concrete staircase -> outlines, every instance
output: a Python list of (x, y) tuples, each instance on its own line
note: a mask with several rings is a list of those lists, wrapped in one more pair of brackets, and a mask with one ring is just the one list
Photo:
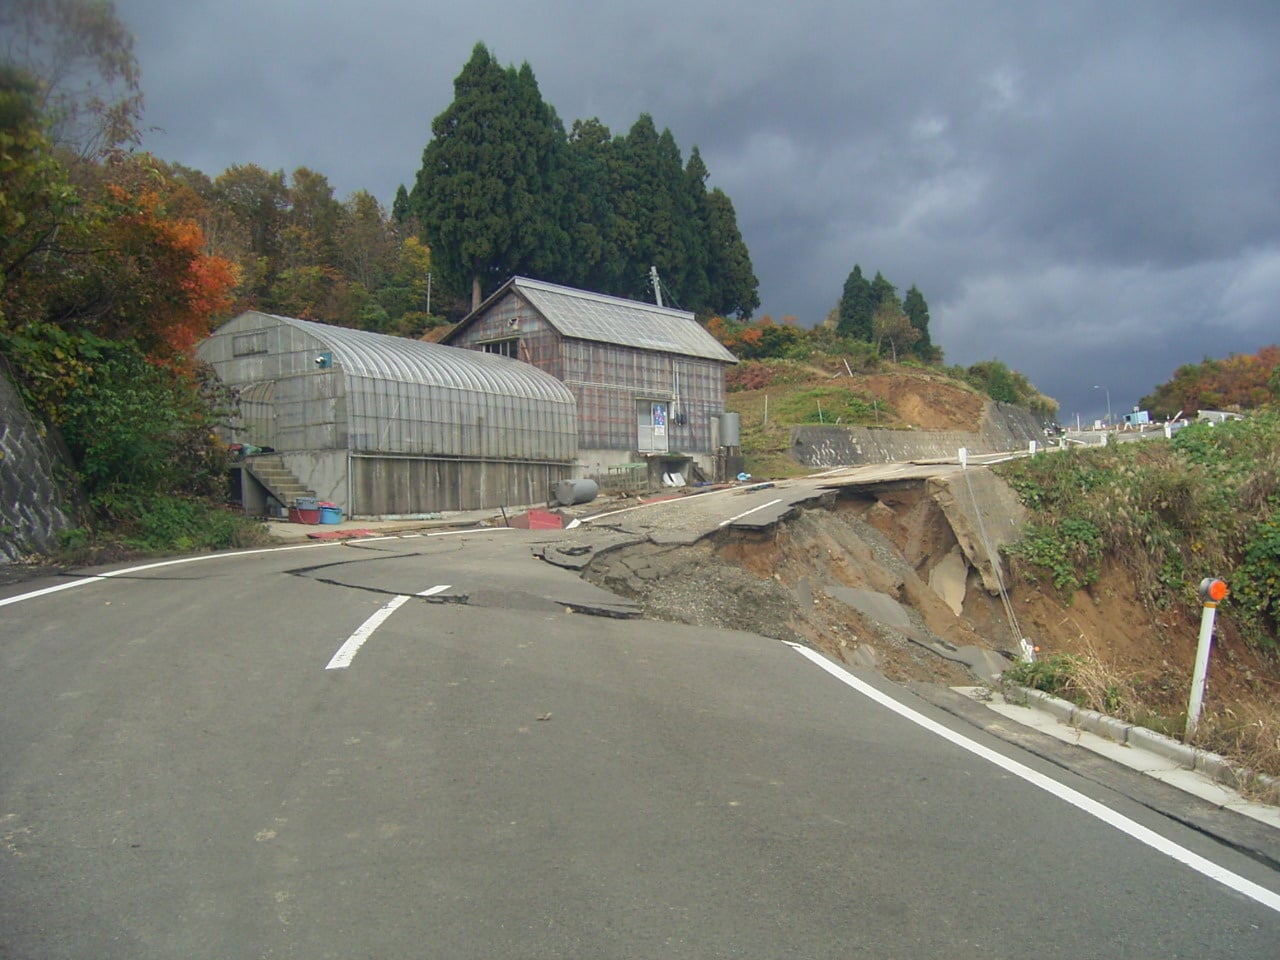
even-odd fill
[(284, 507), (292, 506), (296, 498), (316, 498), (315, 492), (305, 487), (288, 469), (283, 462), (283, 458), (277, 455), (257, 455), (246, 459), (243, 465), (244, 470), (252, 476), (265, 488), (269, 495), (275, 499)]

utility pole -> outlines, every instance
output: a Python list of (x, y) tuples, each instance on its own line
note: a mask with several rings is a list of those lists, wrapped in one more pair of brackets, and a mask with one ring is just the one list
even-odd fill
[(654, 292), (656, 305), (663, 308), (660, 279), (656, 265), (652, 265), (650, 271), (650, 277)]
[(1093, 389), (1103, 389), (1106, 395), (1107, 411), (1106, 425), (1109, 428), (1111, 424), (1112, 415), (1110, 397), (1109, 392), (1109, 388), (1104, 385), (1094, 385)]

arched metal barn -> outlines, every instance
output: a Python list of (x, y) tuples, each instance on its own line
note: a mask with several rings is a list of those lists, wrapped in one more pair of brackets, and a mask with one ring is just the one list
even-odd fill
[(575, 397), (563, 383), (539, 369), (506, 357), (251, 311), (225, 324), (197, 348), (199, 358), (211, 364), (221, 382), (238, 393), (238, 415), (232, 423), (232, 440), (246, 445), (239, 493), (248, 511), (269, 511), (300, 495), (337, 503), (350, 516), (390, 516), (532, 504), (546, 500), (552, 485), (573, 475), (578, 429)]

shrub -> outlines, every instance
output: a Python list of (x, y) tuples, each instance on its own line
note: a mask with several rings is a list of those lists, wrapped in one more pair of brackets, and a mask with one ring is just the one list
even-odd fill
[(1195, 584), (1208, 573), (1226, 578), (1234, 591), (1231, 612), (1246, 638), (1255, 645), (1275, 649), (1280, 621), (1280, 455), (1277, 451), (1280, 417), (1266, 412), (1250, 419), (1213, 426), (1197, 424), (1178, 433), (1172, 443), (1150, 440), (1026, 459), (996, 468), (1036, 517), (1019, 542), (1005, 549), (1008, 555), (1024, 561), (1060, 589), (1071, 590), (1093, 583), (1105, 556), (1124, 558), (1147, 603), (1162, 608), (1194, 596)]
[(147, 498), (118, 498), (112, 503), (111, 516), (115, 530), (126, 546), (143, 551), (160, 551), (177, 550), (183, 552), (223, 549), (257, 545), (265, 540), (262, 524), (231, 510), (204, 500), (177, 496), (159, 495)]
[(1067, 654), (1057, 654), (1043, 659), (1029, 662), (1019, 662), (1004, 670), (1001, 677), (1004, 682), (1042, 691), (1056, 696), (1069, 693), (1074, 683), (1075, 675), (1082, 663), (1081, 658)]

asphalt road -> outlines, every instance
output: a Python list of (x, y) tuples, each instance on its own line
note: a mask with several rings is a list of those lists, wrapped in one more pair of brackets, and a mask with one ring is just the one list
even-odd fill
[[(846, 675), (785, 644), (746, 634), (568, 612), (610, 599), (530, 552), (565, 533), (497, 530), (224, 556), (89, 579), (5, 586), (0, 601), (0, 958), (94, 958), (973, 957), (1272, 957), (1280, 943), (1280, 878), (1273, 871), (1100, 786), (1074, 777), (872, 678)], [(18, 595), (75, 582), (76, 586), (15, 601)]]

